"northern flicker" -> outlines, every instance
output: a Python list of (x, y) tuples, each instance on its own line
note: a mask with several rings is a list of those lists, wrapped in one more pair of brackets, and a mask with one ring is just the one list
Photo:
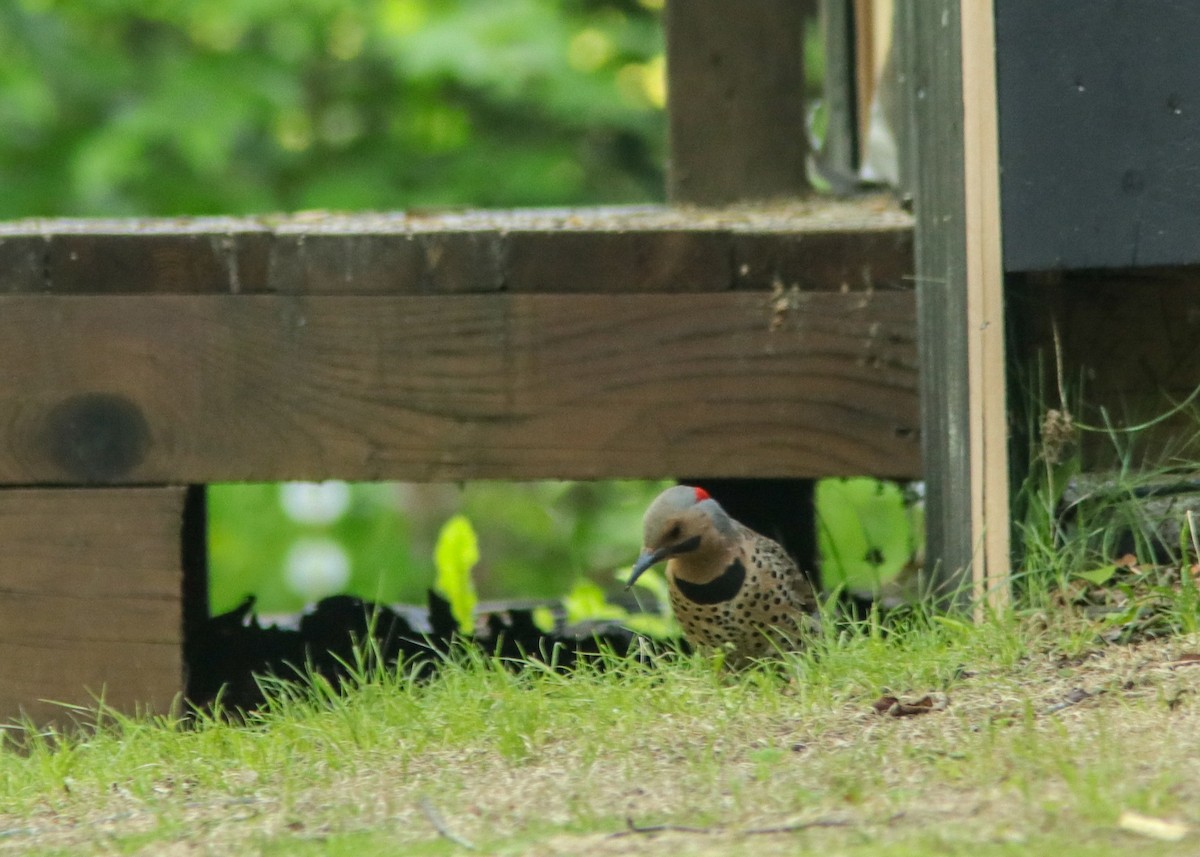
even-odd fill
[(680, 485), (665, 490), (651, 504), (644, 515), (644, 548), (634, 566), (629, 585), (650, 567), (665, 560), (671, 606), (689, 642), (699, 649), (727, 649), (727, 663), (740, 666), (750, 659), (796, 649), (806, 628), (815, 625), (816, 599), (811, 585), (779, 544), (733, 520), (703, 488)]

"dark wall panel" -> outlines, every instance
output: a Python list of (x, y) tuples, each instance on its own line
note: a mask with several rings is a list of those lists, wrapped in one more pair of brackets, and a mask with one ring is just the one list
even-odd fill
[(1143, 266), (1200, 263), (1200, 1), (1183, 0), (996, 0), (1005, 265), (1010, 270)]

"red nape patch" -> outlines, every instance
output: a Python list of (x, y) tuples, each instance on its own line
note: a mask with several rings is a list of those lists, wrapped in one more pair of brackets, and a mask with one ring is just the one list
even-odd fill
[(695, 487), (694, 490), (696, 501), (697, 502), (710, 499), (709, 493), (701, 487)]

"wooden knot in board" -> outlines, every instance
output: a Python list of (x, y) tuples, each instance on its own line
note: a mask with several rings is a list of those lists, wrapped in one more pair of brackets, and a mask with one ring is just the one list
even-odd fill
[(47, 416), (45, 437), (51, 459), (72, 477), (84, 482), (111, 482), (123, 477), (143, 460), (150, 440), (149, 426), (140, 408), (125, 396), (108, 393), (89, 393), (72, 396), (56, 404)]

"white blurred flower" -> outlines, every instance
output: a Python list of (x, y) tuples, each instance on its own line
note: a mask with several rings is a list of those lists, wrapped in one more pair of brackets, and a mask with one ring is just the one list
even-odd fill
[(348, 483), (340, 481), (326, 481), (321, 483), (307, 482), (297, 482), (283, 483), (280, 487), (280, 503), (286, 515), (293, 520), (302, 524), (321, 525), (332, 523), (342, 517), (347, 511), (351, 502), (351, 490)]
[(328, 596), (343, 592), (350, 579), (351, 564), (349, 556), (339, 543), (330, 539), (310, 539), (298, 539), (289, 550), (284, 562), (284, 577), (289, 589), (309, 602), (316, 602)]

